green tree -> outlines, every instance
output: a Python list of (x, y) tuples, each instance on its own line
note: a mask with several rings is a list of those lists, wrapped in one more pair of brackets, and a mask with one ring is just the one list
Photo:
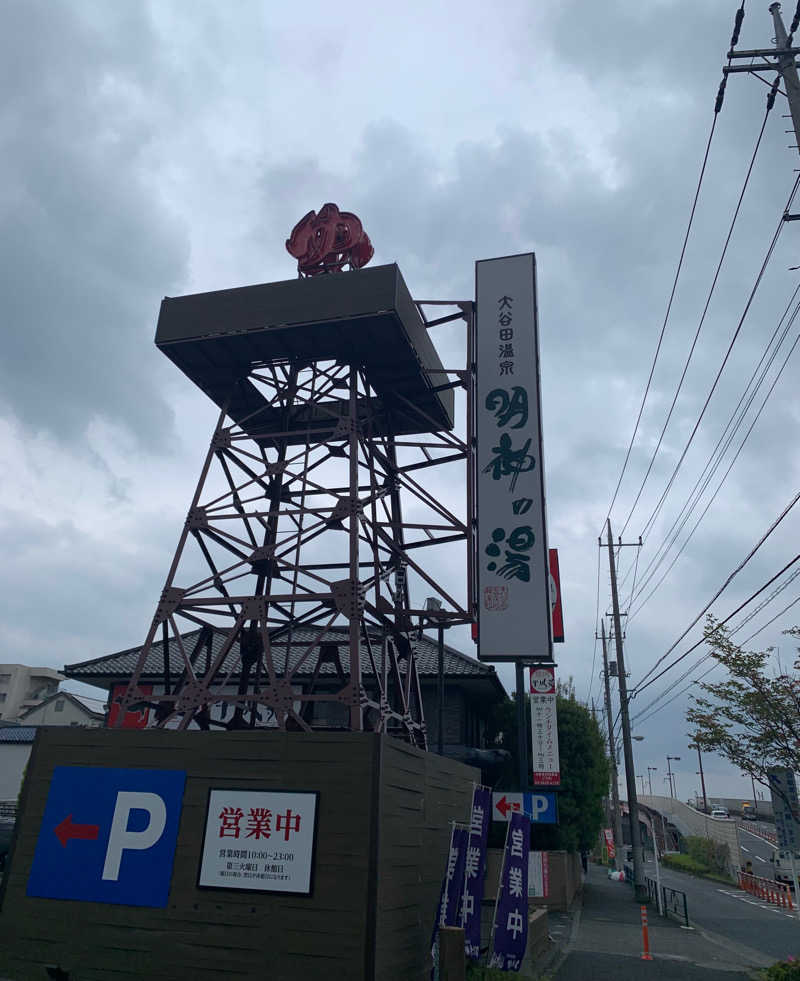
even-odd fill
[[(800, 770), (800, 659), (795, 660), (793, 668), (774, 668), (772, 649), (759, 652), (745, 651), (732, 642), (729, 631), (712, 617), (707, 617), (705, 639), (715, 660), (729, 672), (723, 681), (701, 683), (702, 695), (694, 696), (686, 717), (696, 730), (695, 737), (702, 749), (714, 751), (767, 786), (766, 769), (775, 765), (788, 767), (796, 772)], [(784, 632), (798, 638), (800, 629), (794, 628)]]
[[(588, 709), (576, 700), (572, 679), (558, 687), (557, 709), (561, 786), (558, 795), (559, 825), (534, 825), (532, 829), (532, 847), (536, 849), (563, 849), (574, 851), (593, 848), (604, 819), (602, 801), (607, 792), (609, 777), (609, 768), (603, 739), (598, 724)], [(490, 728), (490, 736), (499, 737), (499, 744), (512, 754), (498, 781), (496, 789), (517, 790), (517, 719), (515, 702), (509, 699), (497, 706)], [(526, 704), (526, 735), (530, 735), (530, 712)]]

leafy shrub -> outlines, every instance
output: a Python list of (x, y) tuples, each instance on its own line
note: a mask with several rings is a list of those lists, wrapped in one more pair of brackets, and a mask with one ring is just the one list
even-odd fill
[(800, 981), (800, 960), (790, 956), (787, 960), (778, 962), (761, 972), (762, 981)]
[(729, 846), (703, 837), (695, 836), (688, 836), (682, 839), (682, 851), (707, 871), (720, 875), (727, 875), (730, 859)]
[(509, 974), (494, 968), (484, 967), (468, 961), (466, 968), (466, 977), (467, 981), (508, 981)]

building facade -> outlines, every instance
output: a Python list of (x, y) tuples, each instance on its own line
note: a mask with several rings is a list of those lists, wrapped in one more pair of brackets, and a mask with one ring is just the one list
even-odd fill
[(38, 704), (56, 692), (64, 676), (54, 669), (45, 667), (35, 667), (19, 664), (0, 664), (0, 721), (18, 721), (24, 712)]

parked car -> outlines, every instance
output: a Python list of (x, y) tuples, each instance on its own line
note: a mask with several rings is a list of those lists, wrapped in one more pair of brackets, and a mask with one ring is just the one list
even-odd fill
[(726, 807), (719, 806), (714, 806), (711, 811), (711, 818), (720, 818), (725, 819), (729, 818), (729, 813)]

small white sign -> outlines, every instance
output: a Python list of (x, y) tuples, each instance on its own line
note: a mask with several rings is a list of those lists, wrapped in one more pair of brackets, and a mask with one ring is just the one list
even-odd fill
[(209, 794), (205, 833), (198, 885), (204, 887), (311, 895), (312, 886), (318, 792), (301, 792), (212, 789)]
[(532, 746), (532, 766), (534, 786), (560, 786), (560, 779), (559, 749), (558, 744), (555, 668), (551, 667), (541, 667), (530, 671)]
[(529, 872), (528, 879), (528, 897), (545, 898), (549, 897), (549, 857), (547, 852), (537, 851), (530, 851), (529, 855), (528, 868)]

